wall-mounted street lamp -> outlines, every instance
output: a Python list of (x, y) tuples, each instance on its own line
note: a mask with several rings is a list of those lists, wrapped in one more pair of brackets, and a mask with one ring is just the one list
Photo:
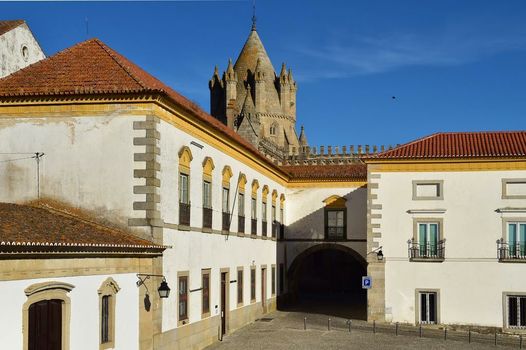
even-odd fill
[(366, 254), (368, 255), (374, 253), (376, 253), (378, 261), (382, 261), (384, 258), (383, 252), (382, 250), (382, 246), (378, 247)]
[(149, 293), (148, 289), (145, 283), (146, 280), (151, 278), (152, 277), (160, 277), (163, 279), (162, 280), (158, 289), (159, 297), (162, 298), (168, 298), (168, 297), (170, 293), (170, 289), (167, 283), (166, 279), (164, 275), (157, 275), (141, 274), (137, 274), (137, 278), (139, 279), (136, 283), (139, 288), (142, 284), (146, 288), (147, 294)]

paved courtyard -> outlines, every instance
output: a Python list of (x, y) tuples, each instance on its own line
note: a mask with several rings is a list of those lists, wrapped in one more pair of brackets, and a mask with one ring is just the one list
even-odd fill
[[(460, 341), (424, 338), (420, 338), (416, 335), (405, 335), (383, 334), (378, 332), (374, 335), (370, 329), (366, 330), (354, 329), (349, 334), (345, 319), (331, 318), (331, 332), (327, 328), (327, 316), (321, 315), (304, 314), (296, 312), (276, 312), (267, 316), (262, 320), (257, 321), (225, 337), (222, 342), (212, 345), (208, 349), (228, 350), (265, 349), (380, 349), (424, 349), (428, 350), (441, 349), (455, 350), (466, 349), (475, 349), (479, 350), (496, 349), (493, 343), (468, 343), (467, 339)], [(307, 316), (307, 330), (303, 329), (303, 318)], [(498, 346), (503, 349), (520, 348), (518, 343), (512, 347)]]

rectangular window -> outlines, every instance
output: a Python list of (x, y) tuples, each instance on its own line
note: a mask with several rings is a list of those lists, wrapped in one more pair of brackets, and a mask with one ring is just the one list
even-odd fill
[(508, 222), (508, 250), (509, 256), (517, 258), (522, 257), (526, 257), (526, 222)]
[(180, 276), (178, 279), (178, 295), (179, 299), (178, 310), (178, 318), (179, 322), (188, 320), (188, 276)]
[(243, 193), (239, 193), (238, 196), (238, 215), (244, 217), (245, 215), (245, 202), (244, 195)]
[(285, 264), (281, 263), (279, 265), (279, 289), (281, 295), (284, 291), (284, 265)]
[(280, 209), (280, 219), (279, 221), (282, 225), (284, 222), (284, 211), (282, 206)]
[(516, 296), (510, 295), (506, 297), (507, 301), (507, 315), (508, 327), (511, 328), (526, 329), (526, 296)]
[(203, 208), (208, 208), (208, 209), (212, 208), (212, 204), (211, 197), (212, 194), (211, 183), (207, 181), (203, 181)]
[(263, 221), (267, 221), (267, 204), (266, 202), (262, 202), (262, 219)]
[(413, 200), (422, 200), (443, 199), (443, 180), (433, 180), (429, 181), (415, 180), (413, 183)]
[(180, 203), (189, 204), (189, 181), (188, 183), (189, 178), (187, 174), (180, 173), (179, 178), (179, 199)]
[(101, 318), (101, 343), (106, 343), (110, 342), (110, 310), (111, 296), (107, 295), (106, 295), (102, 297)]
[(239, 268), (237, 272), (237, 301), (238, 305), (242, 305), (243, 303), (243, 268)]
[(335, 209), (327, 210), (326, 208), (326, 238), (330, 240), (333, 239), (344, 239), (346, 235), (346, 209)]
[(222, 209), (223, 213), (229, 213), (229, 188), (223, 187), (222, 196)]
[(255, 268), (252, 268), (251, 271), (251, 278), (250, 282), (251, 288), (251, 300), (253, 303), (256, 299), (256, 272)]
[(440, 239), (439, 224), (437, 223), (429, 223), (420, 222), (418, 225), (418, 241), (419, 253), (421, 257), (439, 257), (439, 243)]
[(204, 317), (208, 316), (210, 312), (210, 270), (207, 270), (202, 272), (202, 313)]
[(276, 294), (276, 267), (274, 266), (272, 266), (271, 271), (271, 294), (274, 295)]
[(276, 206), (274, 205), (272, 205), (272, 213), (271, 211), (272, 218), (272, 222), (275, 222), (276, 220)]
[(502, 199), (526, 199), (526, 179), (502, 179)]
[(427, 324), (437, 324), (437, 292), (419, 292), (419, 306), (420, 314), (419, 319), (420, 323)]
[(257, 205), (256, 198), (251, 198), (251, 219), (255, 220), (256, 218), (257, 220)]

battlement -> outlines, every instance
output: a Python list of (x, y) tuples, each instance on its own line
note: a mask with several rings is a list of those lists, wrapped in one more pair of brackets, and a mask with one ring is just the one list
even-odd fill
[(345, 146), (326, 146), (312, 147), (308, 146), (296, 147), (290, 147), (288, 154), (283, 161), (283, 165), (305, 165), (328, 164), (346, 164), (358, 162), (361, 157), (365, 155), (371, 155), (391, 149), (395, 146), (375, 145), (350, 145), (349, 147)]

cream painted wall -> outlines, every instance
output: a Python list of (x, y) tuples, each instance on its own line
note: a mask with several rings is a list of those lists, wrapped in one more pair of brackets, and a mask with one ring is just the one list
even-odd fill
[[(237, 219), (238, 207), (236, 191), (240, 171), (245, 174), (247, 181), (245, 189), (245, 233), (250, 233), (250, 207), (252, 180), (257, 179), (260, 186), (258, 192), (258, 236), (261, 236), (261, 192), (265, 184), (269, 187), (267, 220), (269, 238), (271, 226), (271, 194), (274, 189), (278, 191), (277, 208), (279, 208), (279, 197), (284, 191), (283, 186), (203, 141), (195, 138), (162, 120), (160, 125), (161, 169), (161, 200), (160, 207), (162, 220), (170, 224), (178, 224), (179, 220), (178, 204), (179, 198), (178, 192), (179, 152), (183, 146), (189, 146), (193, 156), (190, 173), (191, 231), (186, 231), (164, 228), (164, 243), (173, 247), (165, 251), (163, 261), (163, 270), (170, 284), (177, 287), (177, 272), (189, 271), (189, 290), (201, 288), (201, 270), (211, 268), (211, 288), (210, 292), (211, 316), (219, 315), (220, 306), (220, 268), (230, 268), (230, 281), (237, 281), (237, 267), (244, 266), (244, 305), (250, 305), (250, 266), (256, 266), (256, 301), (261, 302), (261, 265), (267, 265), (267, 299), (271, 298), (271, 267), (276, 261), (277, 241), (237, 237), (238, 225)], [(233, 215), (230, 235), (201, 232), (202, 224), (202, 201), (203, 161), (207, 156), (213, 159), (215, 165), (212, 181), (213, 230), (221, 231), (221, 210), (222, 172), (225, 165), (231, 166), (233, 175), (230, 182), (230, 209), (233, 203)], [(177, 327), (177, 297), (163, 301), (163, 333)], [(193, 323), (201, 320), (202, 291), (189, 292), (189, 322)], [(237, 282), (229, 283), (229, 300), (230, 310), (237, 309)], [(202, 149), (191, 144), (192, 140), (202, 145)], [(173, 295), (177, 295), (176, 287)]]
[[(42, 50), (26, 24), (23, 24), (0, 36), (0, 78), (4, 77), (27, 66), (45, 58), (45, 56)], [(27, 49), (27, 55), (25, 58), (22, 51), (25, 46)]]
[(139, 331), (139, 310), (137, 306), (139, 302), (139, 291), (135, 283), (137, 279), (134, 274), (117, 274), (74, 277), (65, 277), (9, 281), (0, 281), (0, 288), (2, 292), (0, 303), (3, 317), (0, 317), (0, 326), (3, 331), (0, 335), (0, 342), (5, 349), (23, 349), (22, 321), (23, 313), (23, 305), (27, 299), (24, 290), (33, 284), (50, 281), (57, 281), (71, 284), (76, 287), (68, 294), (71, 300), (70, 349), (87, 350), (98, 349), (99, 345), (100, 324), (99, 297), (98, 290), (108, 277), (112, 277), (117, 283), (121, 289), (116, 295), (115, 326), (115, 349), (130, 350), (138, 349)]
[[(380, 224), (382, 237), (376, 240), (382, 248), (386, 260), (385, 287), (386, 319), (398, 322), (415, 322), (415, 289), (420, 288), (440, 289), (440, 322), (454, 324), (474, 324), (499, 327), (503, 325), (502, 296), (503, 291), (526, 292), (526, 280), (518, 277), (524, 270), (524, 264), (498, 263), (496, 240), (503, 236), (503, 217), (520, 217), (526, 220), (526, 213), (496, 213), (497, 209), (507, 207), (526, 208), (526, 199), (501, 199), (502, 178), (526, 178), (526, 171), (468, 171), (463, 172), (397, 172), (381, 173), (379, 179), (373, 179), (380, 184), (378, 189), (372, 189), (372, 194), (377, 194), (379, 198), (373, 202), (382, 205), (382, 209), (373, 212), (382, 214), (381, 218), (372, 219), (372, 223)], [(409, 262), (407, 240), (413, 236), (413, 222), (414, 218), (431, 218), (443, 220), (442, 234), (445, 239), (445, 261), (441, 263), (419, 262)], [(443, 200), (412, 200), (412, 180), (443, 180)], [(416, 209), (445, 209), (445, 213), (433, 213), (411, 214), (406, 211)]]
[(7, 160), (32, 157), (35, 152), (44, 152), (40, 165), (40, 190), (41, 198), (51, 199), (66, 203), (73, 207), (84, 209), (95, 217), (127, 227), (127, 219), (139, 214), (133, 212), (133, 202), (143, 198), (133, 194), (133, 186), (142, 183), (133, 177), (133, 170), (136, 165), (133, 160), (133, 152), (139, 152), (146, 146), (133, 146), (133, 136), (143, 136), (140, 131), (133, 131), (133, 120), (144, 120), (144, 117), (107, 115), (109, 116), (99, 117), (0, 118), (0, 165), (0, 202), (24, 202), (37, 199), (37, 169), (35, 159)]

